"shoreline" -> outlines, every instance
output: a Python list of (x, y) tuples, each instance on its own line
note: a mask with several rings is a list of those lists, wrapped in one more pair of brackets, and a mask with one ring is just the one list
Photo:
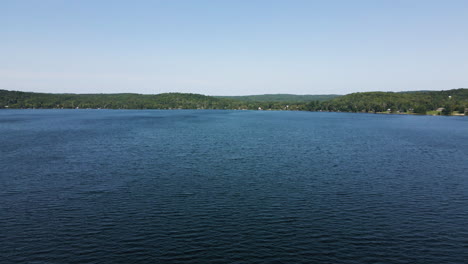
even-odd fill
[[(0, 112), (2, 110), (130, 110), (134, 111), (143, 110), (161, 110), (165, 111), (184, 110), (206, 110), (229, 111), (259, 111), (257, 112), (265, 111), (275, 111), (306, 112), (312, 112), (335, 113), (344, 113), (367, 114), (392, 115), (401, 115), (424, 116), (454, 116), (463, 117), (468, 115), (459, 113), (453, 113), (450, 115), (436, 114), (428, 113), (424, 114), (416, 113), (402, 113), (380, 112), (357, 112), (335, 111), (326, 111), (318, 110), (320, 111), (301, 110), (297, 109), (297, 110), (271, 109), (264, 109), (260, 110), (256, 109), (208, 109), (186, 108), (159, 108), (161, 109), (151, 108), (142, 109), (140, 108), (0, 108)], [(432, 110), (427, 112), (433, 112)]]

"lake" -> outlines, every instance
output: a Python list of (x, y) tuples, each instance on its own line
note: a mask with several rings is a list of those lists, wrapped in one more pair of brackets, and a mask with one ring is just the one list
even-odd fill
[(1, 110), (0, 115), (0, 257), (2, 263), (321, 263), (465, 263), (468, 258), (468, 117), (451, 117), (274, 111), (172, 110)]

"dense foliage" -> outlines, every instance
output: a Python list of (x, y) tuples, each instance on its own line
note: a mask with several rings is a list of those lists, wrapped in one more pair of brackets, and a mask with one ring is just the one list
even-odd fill
[(195, 109), (199, 108), (212, 109), (223, 108), (226, 104), (225, 99), (221, 99), (195, 94), (188, 94), (170, 93), (154, 95), (126, 94), (56, 94), (36, 93), (9, 91), (0, 90), (0, 107), (17, 108), (97, 108), (120, 109), (158, 109), (185, 108)]
[[(95, 108), (118, 109), (210, 109), (289, 110), (358, 112), (367, 112), (376, 113), (381, 112), (425, 114), (430, 111), (440, 114), (464, 113), (468, 106), (468, 89), (457, 89), (445, 91), (427, 91), (396, 93), (390, 92), (374, 92), (354, 93), (342, 96), (328, 95), (332, 98), (325, 101), (323, 97), (284, 95), (269, 95), (238, 97), (216, 97), (197, 94), (173, 93), (168, 93), (153, 95), (129, 94), (56, 94), (24, 92), (0, 90), (0, 108)], [(315, 98), (315, 100), (301, 101), (305, 98)]]
[[(59, 94), (37, 93), (13, 91), (0, 90), (0, 108), (94, 108), (117, 109), (248, 109), (253, 110), (260, 109), (289, 109), (289, 104), (280, 102), (264, 102), (242, 101), (232, 99), (207, 96), (198, 94), (178, 93), (166, 93), (154, 95), (130, 94)], [(304, 104), (292, 104), (291, 108), (297, 109)]]
[(263, 95), (259, 95), (237, 96), (216, 96), (219, 98), (223, 98), (234, 99), (239, 101), (258, 102), (277, 102), (298, 103), (303, 103), (313, 101), (324, 101), (332, 99), (341, 96), (339, 95), (330, 94), (322, 95), (305, 95), (283, 94), (265, 94)]
[(343, 96), (324, 102), (311, 102), (307, 104), (306, 109), (311, 110), (339, 111), (346, 112), (385, 112), (414, 113), (425, 114), (429, 111), (436, 111), (438, 108), (442, 114), (451, 114), (454, 110), (462, 114), (468, 106), (468, 89), (455, 89), (444, 91), (431, 91), (409, 92), (400, 93), (386, 92), (374, 92), (354, 93)]

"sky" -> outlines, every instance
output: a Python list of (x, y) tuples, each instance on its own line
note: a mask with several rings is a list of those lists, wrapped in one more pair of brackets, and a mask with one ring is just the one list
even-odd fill
[(325, 1), (303, 0), (216, 0), (158, 0), (144, 1), (66, 0), (0, 0), (0, 89), (39, 92), (64, 93), (133, 93), (154, 94), (168, 92), (198, 93), (208, 95), (243, 95), (281, 93), (304, 94), (345, 94), (355, 92), (380, 91), (443, 90), (468, 87), (468, 1), (447, 0), (443, 1), (420, 0), (329, 0)]

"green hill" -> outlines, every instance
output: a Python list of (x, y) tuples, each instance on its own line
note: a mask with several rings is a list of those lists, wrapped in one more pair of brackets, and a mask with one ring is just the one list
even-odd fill
[[(0, 90), (0, 108), (96, 108), (119, 109), (242, 109), (255, 110), (259, 109), (284, 110), (303, 110), (306, 101), (300, 101), (306, 98), (324, 99), (324, 97), (285, 95), (252, 96), (257, 100), (250, 99), (246, 97), (218, 97), (184, 93), (166, 93), (154, 95), (130, 94), (61, 94), (39, 93), (12, 91)], [(281, 99), (288, 99), (291, 101), (277, 101)]]
[(432, 114), (438, 113), (443, 114), (464, 113), (468, 106), (468, 89), (462, 88), (453, 90), (439, 91), (393, 92), (372, 92), (354, 93), (342, 96), (332, 95), (291, 95), (287, 94), (244, 96), (207, 96), (198, 94), (178, 93), (168, 93), (153, 95), (131, 94), (60, 94), (38, 93), (0, 90), (0, 108), (97, 108), (120, 109), (208, 109), (293, 110), (324, 111), (351, 112), (370, 112), (375, 113), (382, 112)]
[(0, 90), (0, 108), (96, 108), (123, 109), (171, 109), (175, 108), (188, 109), (221, 109), (235, 107), (238, 103), (232, 100), (196, 94), (178, 93), (168, 93), (153, 95), (131, 94), (61, 94), (39, 93), (24, 92)]
[(257, 102), (283, 102), (296, 103), (300, 102), (319, 101), (323, 101), (332, 99), (341, 96), (333, 94), (319, 95), (305, 95), (283, 94), (265, 94), (263, 95), (258, 95), (236, 96), (215, 96), (218, 98), (223, 98), (232, 99), (240, 101)]
[(455, 111), (462, 113), (468, 106), (468, 89), (464, 88), (442, 91), (424, 91), (396, 93), (390, 92), (372, 92), (354, 93), (335, 98), (318, 104), (309, 103), (306, 108), (309, 110), (320, 110), (350, 112), (384, 112), (389, 110), (392, 112), (411, 112), (424, 114), (428, 111), (434, 111), (440, 108), (444, 108), (446, 114)]

